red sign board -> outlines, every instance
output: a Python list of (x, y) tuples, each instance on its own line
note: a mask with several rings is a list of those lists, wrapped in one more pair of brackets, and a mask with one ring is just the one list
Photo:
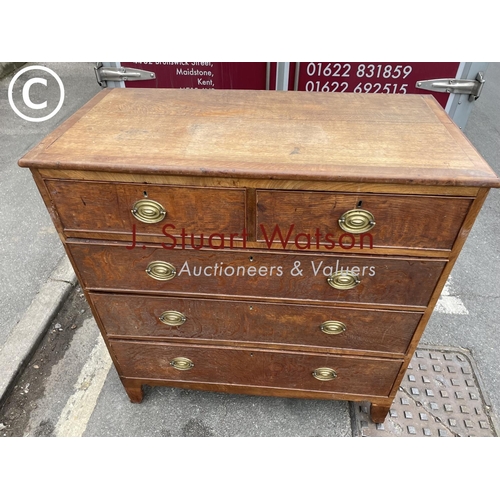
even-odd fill
[[(369, 93), (409, 93), (413, 94), (424, 93), (428, 94), (430, 92), (416, 88), (416, 82), (420, 80), (443, 78), (455, 78), (460, 63), (398, 62), (300, 62), (299, 66), (298, 91), (340, 92)], [(442, 93), (432, 93), (444, 108), (450, 95)]]
[[(454, 62), (305, 62), (290, 63), (288, 90), (294, 90), (296, 72), (298, 63), (298, 84), (296, 90), (320, 92), (390, 93), (430, 93), (416, 87), (416, 81), (443, 78), (456, 78), (460, 62)], [(146, 70), (156, 73), (156, 80), (132, 81), (126, 83), (126, 87), (139, 87), (217, 89), (244, 89), (265, 90), (269, 80), (269, 90), (274, 90), (276, 83), (276, 63), (269, 63), (270, 71), (267, 75), (267, 62), (123, 62), (122, 66)], [(432, 93), (441, 105), (445, 108), (449, 95), (445, 93)]]
[[(125, 83), (127, 87), (134, 87), (149, 88), (153, 87), (164, 88), (226, 89), (243, 89), (266, 90), (266, 62), (122, 62), (121, 66), (153, 71), (156, 75), (156, 80), (138, 81)], [(270, 89), (275, 88), (274, 81)]]

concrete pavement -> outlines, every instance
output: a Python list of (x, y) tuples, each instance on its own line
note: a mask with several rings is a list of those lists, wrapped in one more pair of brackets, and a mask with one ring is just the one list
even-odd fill
[[(0, 400), (13, 379), (23, 367), (75, 281), (74, 273), (66, 258), (59, 238), (29, 171), (18, 167), (17, 162), (20, 157), (79, 108), (101, 89), (95, 80), (92, 63), (26, 63), (24, 67), (35, 65), (46, 66), (57, 73), (64, 84), (65, 98), (61, 109), (53, 118), (43, 122), (29, 122), (13, 112), (7, 97), (8, 87), (14, 75), (21, 71), (17, 65), (3, 65), (4, 70), (11, 68), (14, 72), (0, 80), (0, 182), (2, 197), (0, 208), (0, 277), (1, 290), (0, 299)], [(49, 106), (58, 98), (55, 86), (44, 86), (40, 84), (31, 86), (30, 93), (33, 103), (47, 101)], [(16, 102), (20, 101), (15, 94), (20, 92), (15, 86), (13, 94)]]
[[(0, 80), (0, 184), (1, 188), (0, 219), (0, 280), (2, 293), (0, 295), (0, 348), (5, 342), (8, 336), (57, 265), (64, 252), (58, 236), (28, 169), (20, 169), (16, 163), (20, 157), (84, 104), (101, 89), (94, 78), (93, 63), (26, 63), (25, 67), (36, 64), (45, 65), (57, 73), (65, 84), (65, 99), (62, 107), (55, 117), (43, 122), (29, 122), (16, 115), (12, 110), (7, 98), (7, 90), (12, 76)], [(47, 97), (43, 94), (46, 90), (42, 85), (31, 86), (32, 101), (39, 102), (46, 99), (50, 102), (52, 96)], [(47, 91), (55, 93), (56, 89), (49, 85)]]

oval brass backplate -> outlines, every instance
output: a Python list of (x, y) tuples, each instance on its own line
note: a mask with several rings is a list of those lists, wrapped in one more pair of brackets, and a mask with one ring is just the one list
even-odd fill
[(356, 209), (345, 212), (338, 221), (339, 225), (345, 232), (350, 233), (357, 234), (367, 232), (371, 230), (375, 224), (374, 216), (368, 211), (361, 209)]
[(337, 373), (331, 368), (325, 367), (321, 367), (316, 369), (312, 372), (313, 377), (321, 381), (328, 381), (337, 378)]
[(140, 221), (151, 224), (159, 222), (163, 220), (166, 216), (166, 212), (163, 206), (159, 203), (153, 200), (147, 199), (142, 199), (136, 202), (135, 202), (131, 211), (134, 217)]
[(177, 357), (170, 361), (170, 365), (175, 369), (183, 371), (192, 369), (194, 367), (194, 363), (189, 359), (184, 357)]
[(164, 311), (159, 318), (160, 321), (165, 324), (171, 326), (179, 326), (185, 323), (186, 317), (181, 313), (177, 311)]
[(176, 268), (171, 264), (166, 262), (160, 261), (154, 261), (149, 263), (146, 269), (147, 274), (154, 279), (161, 281), (165, 281), (173, 279), (176, 275)]
[(327, 280), (328, 284), (332, 287), (336, 289), (343, 290), (351, 289), (357, 286), (360, 282), (359, 277), (351, 272), (347, 271), (339, 271), (332, 274)]
[(327, 321), (323, 322), (320, 326), (321, 331), (326, 334), (333, 335), (341, 334), (341, 333), (345, 332), (347, 328), (345, 324), (339, 321), (338, 321), (330, 320), (332, 321)]

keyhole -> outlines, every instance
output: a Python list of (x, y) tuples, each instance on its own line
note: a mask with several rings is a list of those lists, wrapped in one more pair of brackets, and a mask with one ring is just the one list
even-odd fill
[(361, 208), (362, 204), (362, 200), (360, 200), (357, 205), (357, 208)]
[(148, 196), (148, 195), (147, 191), (144, 191), (143, 194), (146, 199)]

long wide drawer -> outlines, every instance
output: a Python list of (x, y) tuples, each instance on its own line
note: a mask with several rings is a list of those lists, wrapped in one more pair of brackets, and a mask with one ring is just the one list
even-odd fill
[(368, 358), (360, 358), (353, 356), (322, 355), (280, 351), (240, 349), (209, 347), (198, 347), (147, 342), (121, 341), (112, 341), (110, 345), (119, 365), (122, 376), (130, 378), (164, 380), (204, 383), (215, 385), (224, 384), (259, 387), (294, 389), (343, 394), (374, 396), (388, 396), (402, 364), (399, 360)]
[[(362, 245), (366, 248), (428, 249), (450, 250), (473, 200), (469, 198), (426, 196), (358, 194), (299, 191), (257, 190), (257, 239), (262, 242), (280, 244), (286, 241), (292, 245), (298, 245), (305, 250), (332, 249), (333, 245), (343, 248)], [(344, 223), (338, 222), (344, 217)], [(350, 216), (352, 225), (348, 225)]]
[(108, 234), (110, 240), (110, 233), (131, 234), (135, 231), (137, 239), (143, 234), (160, 236), (167, 242), (166, 234), (179, 235), (183, 231), (187, 234), (194, 232), (233, 234), (234, 241), (242, 238), (245, 227), (245, 190), (233, 188), (201, 188), (197, 187), (124, 183), (108, 183), (84, 181), (46, 180), (45, 182), (63, 225), (65, 232), (92, 232)]
[(124, 337), (168, 339), (185, 339), (219, 341), (252, 342), (285, 346), (286, 345), (319, 347), (404, 354), (423, 313), (414, 312), (386, 311), (292, 304), (279, 304), (251, 301), (236, 301), (205, 299), (194, 299), (101, 293), (91, 293), (90, 297), (109, 338)]
[(411, 259), (351, 256), (347, 257), (317, 254), (298, 254), (290, 252), (269, 252), (193, 250), (166, 250), (156, 245), (146, 245), (130, 250), (123, 244), (101, 244), (97, 242), (84, 241), (67, 244), (76, 263), (84, 285), (92, 290), (122, 290), (190, 294), (217, 296), (258, 297), (367, 304), (407, 305), (426, 307), (446, 262), (435, 259)]

